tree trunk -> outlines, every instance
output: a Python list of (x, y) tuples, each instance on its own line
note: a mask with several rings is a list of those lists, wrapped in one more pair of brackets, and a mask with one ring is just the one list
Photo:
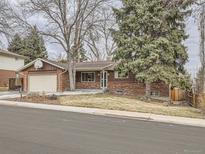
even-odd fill
[(201, 68), (202, 66), (201, 71), (201, 76), (199, 73), (200, 78), (198, 79), (201, 80), (200, 83), (202, 85), (199, 85), (201, 93), (202, 92), (204, 92), (205, 90), (205, 5), (202, 6), (202, 11), (200, 15), (200, 40), (201, 38), (200, 47), (200, 54)]
[(69, 55), (68, 57), (68, 68), (69, 78), (70, 90), (73, 91), (75, 90), (75, 71), (72, 69), (75, 67), (72, 67), (76, 64), (74, 64), (71, 57)]
[(72, 67), (73, 65), (73, 77), (74, 89), (76, 89), (76, 62), (74, 60)]
[(151, 84), (148, 82), (146, 82), (146, 97), (148, 97), (149, 98), (151, 94)]

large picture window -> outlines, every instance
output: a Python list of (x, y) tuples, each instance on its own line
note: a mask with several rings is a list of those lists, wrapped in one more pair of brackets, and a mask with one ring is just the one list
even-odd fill
[(81, 72), (81, 82), (95, 82), (95, 72)]

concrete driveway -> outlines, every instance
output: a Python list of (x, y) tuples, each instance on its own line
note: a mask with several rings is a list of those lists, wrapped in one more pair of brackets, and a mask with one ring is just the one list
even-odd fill
[(5, 92), (0, 92), (0, 100), (12, 98), (20, 97), (20, 95), (18, 91), (3, 91)]

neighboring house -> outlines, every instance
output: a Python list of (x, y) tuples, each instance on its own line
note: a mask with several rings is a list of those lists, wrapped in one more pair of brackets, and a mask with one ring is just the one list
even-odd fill
[[(125, 76), (114, 70), (116, 63), (108, 61), (100, 62), (84, 62), (76, 64), (76, 89), (103, 89), (113, 93), (132, 95), (145, 95), (145, 84), (136, 80), (133, 74), (129, 74)], [(67, 66), (66, 64), (58, 63), (53, 61), (41, 59), (36, 59), (36, 60), (26, 65), (18, 71), (23, 77), (23, 89), (27, 92), (60, 92), (64, 91), (69, 90), (69, 84)], [(164, 96), (169, 96), (169, 90), (168, 86), (160, 82), (158, 83), (152, 83), (151, 88), (152, 94)]]
[(12, 89), (14, 86), (15, 85), (16, 71), (20, 68), (24, 66), (24, 63), (25, 57), (5, 50), (0, 50), (0, 88), (7, 89)]

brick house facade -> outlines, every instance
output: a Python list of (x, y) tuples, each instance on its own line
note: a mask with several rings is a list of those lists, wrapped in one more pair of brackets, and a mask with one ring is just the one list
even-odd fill
[(7, 90), (5, 89), (13, 90), (15, 89), (15, 85), (16, 71), (20, 68), (24, 66), (24, 61), (26, 57), (19, 55), (5, 50), (1, 50), (0, 48), (0, 89)]
[[(82, 63), (78, 63), (76, 67), (76, 89), (101, 89), (104, 87), (108, 91), (112, 93), (117, 93), (127, 95), (136, 95), (140, 96), (145, 95), (145, 84), (136, 80), (134, 75), (130, 74), (125, 78), (116, 78), (114, 68), (115, 63), (111, 62), (86, 62)], [(56, 87), (56, 91), (61, 92), (69, 90), (69, 77), (68, 79), (69, 74), (66, 70), (67, 66), (64, 64), (57, 63), (52, 61), (41, 59), (37, 59), (43, 62), (42, 68), (35, 68), (35, 63), (37, 60), (27, 65), (19, 72), (23, 77), (23, 87), (26, 92), (30, 92), (29, 87), (30, 82), (34, 82), (28, 80), (29, 76), (35, 75), (43, 77), (44, 75), (48, 76), (49, 75), (56, 75), (57, 77)], [(169, 96), (169, 89), (167, 85), (160, 82), (151, 84), (151, 92), (158, 95), (163, 96)], [(36, 82), (35, 84), (41, 86), (39, 85), (43, 84), (42, 80), (41, 83)], [(104, 73), (104, 78), (102, 77)], [(46, 81), (48, 79), (45, 79), (45, 83)]]
[(4, 70), (0, 70), (0, 87), (9, 87), (9, 79), (11, 78), (15, 78), (16, 76), (16, 72), (14, 71)]

